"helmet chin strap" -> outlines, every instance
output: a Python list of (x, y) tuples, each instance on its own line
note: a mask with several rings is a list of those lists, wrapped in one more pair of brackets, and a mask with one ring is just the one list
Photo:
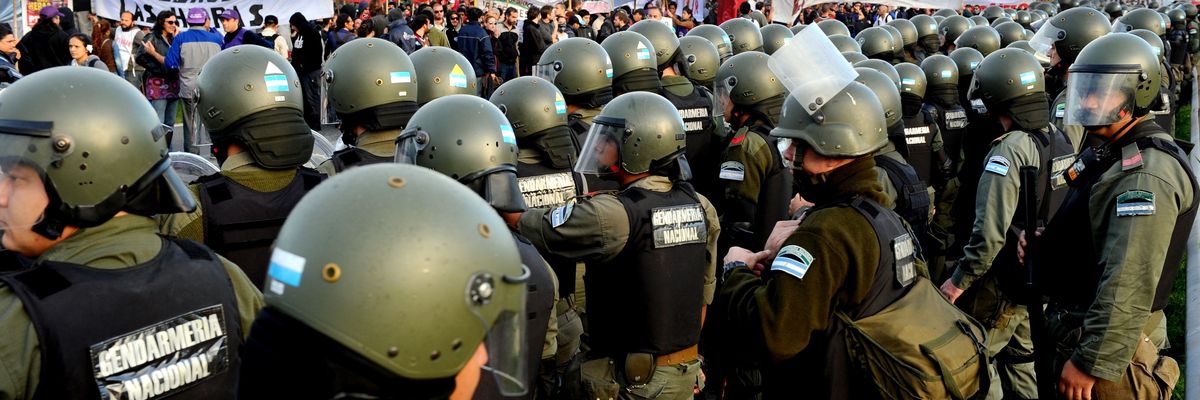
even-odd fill
[(1123, 125), (1112, 135), (1105, 141), (1105, 145), (1115, 143), (1128, 133), (1135, 124), (1147, 118), (1147, 115), (1143, 115), (1143, 116), (1131, 119)]

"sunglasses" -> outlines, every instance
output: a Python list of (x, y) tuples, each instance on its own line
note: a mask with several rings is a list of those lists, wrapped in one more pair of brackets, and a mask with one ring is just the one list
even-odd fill
[(169, 25), (176, 25), (177, 21), (164, 21), (164, 24)]

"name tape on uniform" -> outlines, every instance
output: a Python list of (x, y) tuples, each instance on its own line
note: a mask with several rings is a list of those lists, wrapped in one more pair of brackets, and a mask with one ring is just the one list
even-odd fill
[(895, 277), (898, 283), (902, 286), (907, 286), (915, 280), (916, 276), (915, 258), (916, 252), (916, 247), (911, 236), (907, 233), (895, 238), (894, 237), (892, 244), (895, 261)]
[(570, 171), (543, 175), (518, 178), (518, 186), (528, 208), (546, 208), (562, 206), (576, 194), (575, 182)]
[(953, 110), (945, 112), (946, 129), (962, 129), (966, 127), (969, 121), (966, 114), (965, 110)]
[(707, 239), (707, 228), (704, 210), (700, 204), (688, 204), (685, 205), (655, 208), (651, 210), (651, 221), (653, 232), (655, 248), (664, 248), (688, 244), (705, 244)]
[(1067, 182), (1065, 174), (1074, 162), (1076, 157), (1074, 153), (1069, 155), (1061, 156), (1052, 160), (1051, 165), (1051, 179), (1052, 189), (1059, 189), (1067, 185)]
[(222, 306), (218, 304), (183, 314), (96, 344), (90, 347), (90, 353), (96, 379), (102, 398), (117, 400), (139, 400), (159, 398), (172, 394), (226, 370), (229, 364), (229, 356), (225, 317)]

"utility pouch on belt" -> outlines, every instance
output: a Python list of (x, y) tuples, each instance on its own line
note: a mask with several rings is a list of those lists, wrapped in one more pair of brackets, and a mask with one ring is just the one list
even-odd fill
[(647, 353), (630, 353), (625, 356), (625, 361), (623, 366), (625, 379), (628, 385), (644, 385), (651, 381), (656, 368), (655, 355)]

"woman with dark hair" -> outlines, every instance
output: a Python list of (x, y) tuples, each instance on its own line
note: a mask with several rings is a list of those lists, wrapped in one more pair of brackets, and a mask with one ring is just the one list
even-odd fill
[(91, 38), (87, 35), (81, 33), (77, 33), (71, 35), (68, 41), (68, 50), (72, 59), (69, 66), (82, 66), (95, 68), (107, 71), (109, 68), (95, 55), (91, 54), (91, 50), (89, 50)]
[(364, 38), (375, 37), (375, 27), (373, 19), (362, 19), (355, 33), (357, 38)]
[(20, 58), (20, 53), (16, 48), (18, 42), (12, 29), (8, 24), (0, 23), (0, 83), (12, 83), (21, 78), (22, 74), (18, 70), (16, 66)]
[(106, 19), (98, 19), (93, 25), (91, 36), (92, 54), (96, 55), (108, 68), (110, 72), (116, 73), (115, 50), (113, 42), (113, 34), (110, 22)]
[(331, 53), (343, 44), (357, 38), (353, 32), (354, 28), (354, 20), (350, 15), (344, 14), (339, 14), (336, 18), (334, 27), (329, 33), (327, 50)]
[(178, 29), (178, 19), (172, 11), (161, 11), (156, 17), (154, 25), (143, 46), (143, 53), (137, 56), (136, 61), (145, 68), (143, 87), (144, 93), (159, 116), (161, 122), (165, 125), (173, 127), (175, 123), (176, 110), (180, 91), (180, 83), (177, 71), (164, 68), (165, 56), (170, 48)]

